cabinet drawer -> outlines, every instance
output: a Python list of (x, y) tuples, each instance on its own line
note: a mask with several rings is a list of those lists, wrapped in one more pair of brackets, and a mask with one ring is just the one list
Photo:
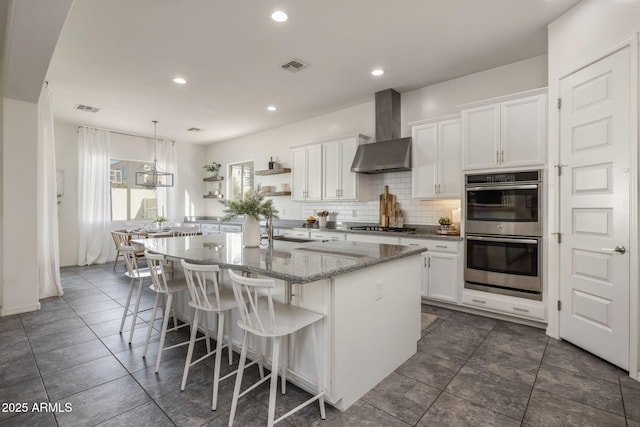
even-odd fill
[(219, 231), (219, 225), (217, 224), (200, 224), (200, 229), (204, 235), (205, 234), (218, 233)]
[(543, 302), (539, 301), (530, 301), (512, 297), (464, 289), (462, 300), (463, 304), (483, 309), (505, 313), (511, 315), (539, 320), (545, 320), (545, 311)]
[(220, 228), (220, 232), (241, 232), (242, 230), (242, 226), (240, 225), (224, 225), (222, 224), (218, 227)]
[(310, 232), (310, 238), (314, 240), (345, 240), (345, 233), (331, 232)]
[(402, 237), (401, 240), (401, 244), (405, 245), (418, 246), (426, 247), (428, 251), (441, 252), (458, 253), (458, 241), (432, 240), (428, 239), (406, 238)]
[(309, 239), (309, 232), (304, 231), (300, 231), (288, 229), (280, 229), (280, 235), (288, 237), (300, 238)]

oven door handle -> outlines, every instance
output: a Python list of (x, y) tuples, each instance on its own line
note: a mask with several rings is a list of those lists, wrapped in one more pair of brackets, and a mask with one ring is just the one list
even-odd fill
[(506, 185), (492, 186), (487, 186), (467, 187), (466, 190), (468, 191), (503, 190), (537, 190), (540, 186), (537, 184), (515, 185), (504, 184)]
[(466, 240), (483, 241), (493, 242), (506, 243), (511, 243), (534, 244), (538, 244), (538, 239), (530, 239), (508, 238), (485, 237), (477, 236), (466, 236)]

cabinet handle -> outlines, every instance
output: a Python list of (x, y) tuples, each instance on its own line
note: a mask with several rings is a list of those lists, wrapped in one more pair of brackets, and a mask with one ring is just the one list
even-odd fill
[(434, 247), (439, 248), (445, 248), (446, 250), (447, 246), (441, 245), (437, 245)]
[(499, 152), (500, 151), (496, 150), (496, 163), (499, 164), (500, 162)]
[(486, 301), (474, 299), (472, 299), (472, 303), (473, 302), (479, 303), (486, 304)]
[(513, 310), (516, 311), (524, 312), (528, 313), (529, 311), (528, 309), (524, 309), (516, 307), (513, 307)]
[(504, 150), (501, 150), (501, 163), (504, 163)]

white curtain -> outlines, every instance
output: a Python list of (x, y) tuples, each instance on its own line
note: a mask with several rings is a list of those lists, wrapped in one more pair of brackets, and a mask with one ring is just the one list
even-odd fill
[(174, 187), (158, 187), (157, 190), (158, 215), (164, 216), (173, 222), (182, 222), (184, 218), (178, 218), (178, 213), (176, 196), (177, 156), (175, 142), (168, 140), (158, 140), (155, 147), (157, 157), (158, 167), (164, 171), (169, 172), (174, 174)]
[(57, 178), (53, 122), (53, 116), (51, 106), (50, 93), (46, 83), (41, 92), (38, 105), (38, 145), (37, 154), (38, 174), (37, 199), (38, 233), (37, 263), (38, 273), (39, 299), (55, 296), (63, 296), (60, 277), (59, 248), (58, 230)]
[(113, 243), (110, 233), (110, 184), (109, 180), (110, 168), (110, 135), (108, 131), (84, 127), (80, 127), (78, 140), (79, 152), (78, 183), (78, 204), (79, 244), (78, 265), (87, 265), (106, 262), (110, 249)]

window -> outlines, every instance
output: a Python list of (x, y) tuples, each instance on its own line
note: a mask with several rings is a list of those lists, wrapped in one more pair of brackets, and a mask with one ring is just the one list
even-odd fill
[(238, 200), (242, 198), (246, 192), (253, 188), (254, 176), (254, 170), (253, 161), (233, 164), (229, 165), (229, 176), (230, 178), (229, 183), (230, 187), (228, 192), (230, 200)]
[(153, 166), (153, 163), (112, 159), (110, 171), (111, 201), (111, 220), (117, 221), (154, 219), (157, 215), (157, 202), (156, 189), (145, 187), (135, 185), (135, 171), (143, 171), (145, 167)]

